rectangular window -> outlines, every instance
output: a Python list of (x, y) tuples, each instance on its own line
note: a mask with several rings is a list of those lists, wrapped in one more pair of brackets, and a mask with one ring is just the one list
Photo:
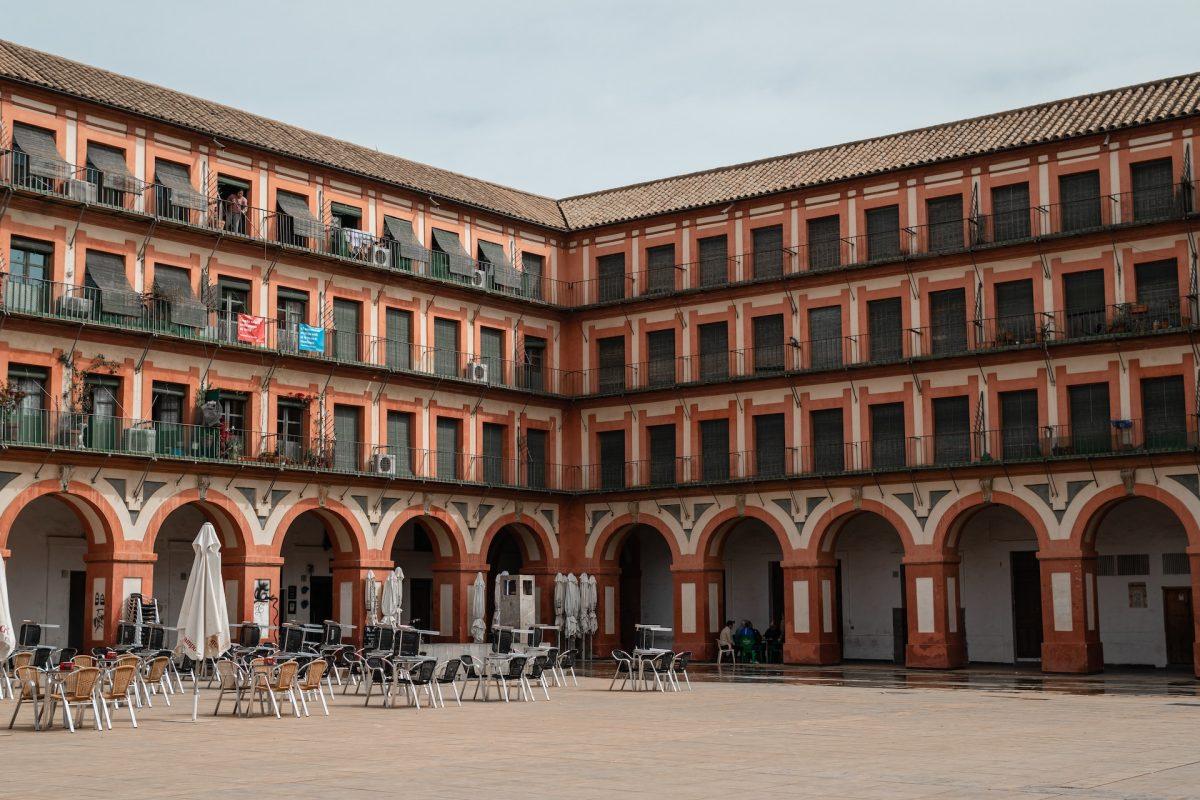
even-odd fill
[(282, 463), (296, 463), (301, 462), (303, 455), (305, 406), (300, 400), (279, 398), (276, 405), (276, 435), (272, 454)]
[(1070, 386), (1068, 392), (1070, 420), (1070, 446), (1075, 454), (1093, 454), (1112, 451), (1112, 423), (1110, 413), (1109, 387), (1107, 382)]
[(129, 324), (127, 317), (141, 317), (144, 311), (142, 296), (133, 290), (128, 279), (125, 256), (90, 249), (86, 251), (84, 281), (86, 297), (90, 302), (83, 304), (73, 313), (119, 324)]
[(1183, 378), (1179, 376), (1158, 377), (1141, 380), (1142, 410), (1142, 420), (1145, 447), (1151, 449), (1182, 450), (1188, 447), (1187, 426), (1187, 416)]
[(387, 452), (394, 457), (396, 465), (396, 475), (401, 476), (411, 476), (413, 472), (413, 455), (412, 440), (414, 428), (412, 413), (400, 411), (387, 411)]
[(1036, 341), (1037, 328), (1034, 311), (1033, 288), (1032, 280), (1024, 279), (997, 283), (994, 290), (996, 318), (993, 331), (985, 331), (984, 336), (989, 337), (996, 346), (1005, 346), (1028, 343)]
[(340, 471), (358, 471), (362, 469), (361, 458), (362, 439), (361, 428), (362, 410), (356, 406), (338, 404), (334, 406), (334, 468)]
[(482, 427), (482, 452), (481, 456), (483, 477), (484, 482), (491, 485), (502, 485), (506, 483), (504, 458), (506, 429), (504, 425), (489, 423), (484, 423)]
[(601, 302), (619, 300), (625, 297), (626, 281), (625, 253), (616, 253), (599, 257), (597, 261), (598, 283), (598, 298)]
[(1160, 330), (1180, 326), (1180, 298), (1178, 269), (1175, 259), (1159, 260), (1135, 265), (1135, 275), (1137, 302), (1130, 311), (1131, 327), (1138, 330)]
[(219, 419), (224, 426), (224, 431), (219, 432), (213, 441), (218, 447), (204, 447), (206, 457), (217, 457), (225, 459), (238, 459), (245, 453), (247, 429), (247, 396), (242, 393), (219, 391), (217, 395)]
[(86, 152), (87, 167), (85, 179), (96, 187), (96, 195), (100, 203), (118, 207), (124, 207), (128, 198), (128, 193), (140, 193), (142, 184), (136, 180), (128, 168), (125, 150), (106, 146), (93, 142), (88, 142)]
[(450, 377), (459, 377), (459, 337), (460, 325), (457, 320), (437, 317), (434, 320), (434, 373), (439, 376)]
[(1006, 460), (1014, 460), (1034, 458), (1040, 456), (1039, 437), (1038, 400), (1037, 390), (1019, 390), (999, 393), (1002, 457)]
[(647, 385), (652, 387), (673, 385), (676, 381), (675, 334), (673, 329), (648, 332), (646, 337), (648, 358), (647, 369)]
[(865, 217), (867, 236), (866, 240), (867, 246), (866, 260), (873, 261), (898, 257), (901, 253), (899, 214), (899, 205), (890, 205), (884, 207), (866, 210)]
[(430, 255), (430, 263), (431, 273), (436, 277), (466, 283), (478, 280), (475, 275), (478, 265), (465, 249), (458, 234), (451, 231), (434, 228), (431, 231), (433, 245)]
[(412, 365), (413, 315), (411, 311), (403, 309), (388, 307), (385, 311), (385, 321), (387, 342), (386, 349), (387, 365), (389, 369), (398, 370), (410, 370)]
[(54, 132), (50, 130), (15, 122), (12, 129), (13, 159), (13, 177), (18, 184), (42, 191), (54, 191), (56, 182), (67, 179), (73, 171), (73, 167), (63, 160), (58, 151)]
[(841, 246), (840, 219), (838, 214), (807, 220), (808, 266), (810, 270), (830, 269), (839, 266), (841, 262)]
[(105, 451), (119, 450), (122, 439), (122, 412), (120, 402), (120, 378), (108, 375), (86, 375), (85, 380), (85, 410), (91, 411), (83, 423), (83, 443), (91, 449)]
[(933, 292), (929, 294), (931, 354), (938, 355), (959, 353), (967, 351), (967, 338), (965, 289), (960, 288)]
[(727, 419), (701, 420), (699, 427), (702, 458), (701, 467), (701, 476), (704, 481), (715, 481), (728, 480), (730, 472), (729, 423)]
[(530, 488), (547, 488), (547, 431), (539, 429), (527, 429), (525, 436), (525, 454), (526, 486)]
[(151, 412), (152, 427), (154, 431), (154, 451), (163, 454), (181, 456), (187, 453), (185, 421), (184, 417), (187, 393), (187, 387), (182, 384), (154, 381), (152, 385)]
[(600, 482), (601, 488), (609, 489), (622, 488), (626, 487), (625, 440), (625, 431), (601, 431), (597, 436), (600, 466)]
[(281, 243), (301, 247), (307, 247), (309, 238), (320, 239), (324, 234), (324, 227), (310, 210), (308, 198), (301, 195), (283, 191), (276, 191), (276, 239)]
[(526, 335), (523, 339), (523, 360), (519, 376), (521, 380), (520, 387), (532, 391), (545, 391), (545, 363), (547, 347), (547, 340), (541, 337)]
[(754, 441), (756, 474), (760, 477), (768, 477), (781, 476), (787, 473), (785, 414), (762, 414), (754, 416)]
[(751, 230), (753, 245), (753, 279), (766, 279), (779, 277), (783, 274), (784, 254), (782, 224), (757, 228)]
[(785, 368), (784, 357), (784, 319), (782, 314), (773, 314), (753, 318), (754, 369), (756, 373), (782, 372)]
[(333, 317), (334, 355), (336, 359), (341, 361), (358, 362), (362, 360), (361, 333), (361, 319), (362, 305), (357, 302), (336, 297), (332, 302)]
[(729, 282), (730, 278), (728, 263), (728, 244), (726, 235), (721, 235), (702, 238), (698, 240), (700, 281), (702, 287), (720, 286)]
[(810, 412), (813, 471), (819, 473), (833, 473), (845, 471), (846, 466), (842, 409), (828, 409)]
[(934, 430), (933, 454), (935, 464), (950, 464), (970, 462), (971, 449), (970, 442), (970, 403), (967, 395), (934, 399), (932, 403)]
[(1059, 188), (1061, 216), (1061, 232), (1067, 232), (1098, 227), (1101, 223), (1100, 175), (1098, 170), (1089, 171), (1059, 176)]
[(1171, 158), (1162, 158), (1132, 164), (1130, 168), (1132, 192), (1132, 214), (1134, 222), (1165, 218), (1190, 209), (1181, 205), (1177, 210), (1174, 200), (1173, 170)]
[(541, 300), (545, 295), (543, 288), (543, 281), (545, 258), (541, 255), (522, 252), (522, 259), (524, 296), (536, 300)]
[(284, 287), (280, 287), (277, 291), (277, 299), (276, 306), (278, 347), (285, 352), (298, 352), (299, 346), (299, 326), (308, 322), (308, 293)]
[(649, 474), (650, 483), (656, 485), (667, 485), (680, 482), (676, 473), (676, 428), (674, 424), (647, 426), (648, 441), (650, 457)]
[(991, 190), (992, 216), (992, 241), (999, 242), (1028, 238), (1030, 234), (1030, 222), (1029, 187), (1027, 181), (1006, 186), (996, 187)]
[(871, 444), (871, 468), (883, 470), (903, 467), (906, 463), (906, 451), (905, 412), (903, 403), (885, 403), (870, 406)]
[(1072, 338), (1101, 335), (1107, 331), (1104, 270), (1098, 269), (1067, 274), (1063, 278), (1063, 287), (1067, 335)]
[(437, 462), (436, 477), (441, 480), (459, 480), (462, 474), (461, 470), (462, 450), (460, 442), (461, 438), (461, 423), (458, 419), (446, 417), (438, 417), (436, 424), (436, 436)]
[[(3, 302), (8, 310), (22, 313), (45, 314), (50, 312), (53, 289), (52, 283), (53, 247), (51, 243), (26, 239), (13, 236), (10, 242), (10, 259), (8, 280), (4, 284)], [(71, 307), (65, 297), (61, 307), (64, 312)]]
[(15, 394), (16, 407), (11, 411), (12, 418), (0, 431), (0, 436), (12, 442), (35, 444), (45, 444), (50, 430), (49, 422), (46, 418), (48, 370), (39, 367), (10, 363), (8, 369), (8, 382), (10, 390)]
[(897, 297), (868, 301), (867, 310), (869, 337), (868, 348), (869, 360), (873, 362), (888, 362), (903, 359), (903, 343), (904, 337), (901, 299)]
[(729, 353), (727, 323), (723, 322), (701, 324), (698, 329), (700, 365), (700, 378), (705, 381), (725, 379), (729, 376)]
[(480, 359), (487, 371), (487, 382), (496, 385), (504, 384), (504, 330), (483, 326), (480, 330)]
[(598, 368), (598, 389), (603, 392), (614, 392), (623, 390), (626, 385), (625, 340), (623, 336), (601, 338), (597, 340)]
[(675, 291), (675, 249), (673, 244), (646, 248), (647, 266), (647, 277), (646, 294), (663, 294)]
[(251, 286), (250, 282), (225, 276), (218, 276), (217, 284), (219, 336), (223, 342), (238, 342), (238, 329), (237, 318), (239, 314), (248, 314), (249, 310)]
[(956, 194), (947, 196), (929, 199), (926, 203), (926, 211), (928, 226), (928, 247), (930, 252), (947, 252), (962, 249), (964, 244), (964, 227), (962, 194)]
[(840, 367), (843, 363), (842, 312), (840, 305), (809, 309), (809, 352), (810, 368), (817, 369)]

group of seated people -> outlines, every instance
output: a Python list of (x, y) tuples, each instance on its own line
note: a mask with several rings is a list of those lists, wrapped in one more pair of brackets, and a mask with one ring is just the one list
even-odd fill
[(782, 663), (783, 632), (781, 626), (773, 619), (765, 633), (762, 633), (747, 619), (738, 624), (731, 620), (727, 620), (720, 633), (718, 641), (721, 649), (730, 650), (736, 654), (736, 660), (743, 663)]

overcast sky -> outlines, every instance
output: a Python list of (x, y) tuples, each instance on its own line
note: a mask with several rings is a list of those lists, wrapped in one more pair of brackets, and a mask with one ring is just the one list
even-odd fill
[(1200, 16), (1197, 0), (1120, 2), (1047, 0), (991, 2), (856, 2), (830, 3), (674, 2), (390, 2), (106, 2), (58, 0), (7, 18), (2, 37), (426, 163), (558, 197), (947, 121), (1200, 69), (1194, 38)]

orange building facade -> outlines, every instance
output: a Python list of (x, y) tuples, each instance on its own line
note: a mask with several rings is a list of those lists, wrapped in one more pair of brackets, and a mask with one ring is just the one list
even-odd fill
[(139, 592), (177, 610), (198, 523), (211, 521), (221, 534), (227, 596), (234, 619), (364, 622), (366, 576), (404, 568), (406, 614), (458, 642), (469, 638), (468, 590), (476, 576), (518, 571), (536, 576), (540, 618), (550, 621), (557, 572), (597, 577), (595, 652), (630, 645), (636, 622), (670, 625), (674, 647), (711, 659), (726, 618), (780, 629), (783, 661), (818, 665), (859, 658), (933, 667), (1038, 661), (1046, 672), (1092, 672), (1107, 664), (1197, 667), (1200, 584), (1195, 150), (1200, 78), (1189, 76), (917, 131), (562, 200), (544, 198), (405, 161), (10, 44), (0, 42), (0, 555), (6, 558), (15, 618), (53, 622), (63, 645), (109, 642), (128, 596)]

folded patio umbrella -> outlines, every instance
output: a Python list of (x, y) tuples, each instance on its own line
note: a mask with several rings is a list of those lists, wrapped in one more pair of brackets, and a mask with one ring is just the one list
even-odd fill
[(471, 632), (474, 642), (484, 642), (486, 637), (486, 624), (484, 619), (486, 612), (486, 581), (482, 572), (478, 572), (472, 587), (471, 604)]
[(383, 620), (386, 624), (397, 625), (401, 624), (402, 600), (402, 590), (403, 572), (400, 567), (396, 567), (393, 571), (389, 573), (384, 583), (381, 604)]
[(0, 558), (0, 660), (6, 659), (15, 648), (16, 642), (8, 596), (5, 559)]
[(504, 579), (510, 574), (506, 571), (502, 571), (496, 576), (494, 590), (494, 601), (495, 603), (492, 624), (493, 628), (499, 626), (501, 600), (502, 596)]
[(561, 630), (564, 625), (564, 609), (566, 585), (566, 577), (561, 573), (557, 573), (555, 577), (554, 595), (555, 625)]
[[(220, 544), (212, 523), (204, 523), (193, 543), (195, 555), (182, 603), (178, 621), (178, 650), (195, 662), (218, 658), (229, 649), (231, 642), (230, 627), (221, 572)], [(197, 717), (199, 694), (198, 682), (194, 681), (193, 722)]]
[[(582, 626), (587, 634), (594, 635), (598, 630), (597, 606), (598, 604), (597, 583), (594, 575), (586, 575), (586, 588), (584, 592), (585, 602), (584, 600), (585, 621)], [(581, 591), (583, 591), (583, 582), (581, 578)]]
[(367, 624), (373, 624), (378, 621), (378, 585), (373, 570), (368, 570), (365, 578), (364, 599), (365, 600), (364, 607)]
[(565, 600), (565, 634), (569, 638), (579, 635), (579, 620), (581, 605), (581, 597), (579, 579), (573, 574), (569, 574), (567, 578)]

